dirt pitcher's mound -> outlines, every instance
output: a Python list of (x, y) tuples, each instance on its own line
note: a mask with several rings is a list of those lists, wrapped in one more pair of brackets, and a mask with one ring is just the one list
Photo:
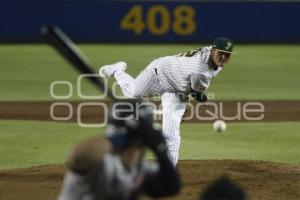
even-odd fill
[[(285, 101), (280, 101), (214, 101), (201, 104), (195, 101), (191, 104), (192, 106), (186, 122), (193, 122), (200, 123), (213, 121), (218, 117), (223, 119), (226, 121), (251, 122), (260, 121), (276, 122), (289, 121), (300, 121), (300, 101)], [(47, 101), (37, 102), (25, 102), (19, 101), (15, 102), (0, 102), (0, 119), (27, 120), (49, 121), (66, 122), (76, 122), (80, 119), (81, 123), (104, 123), (104, 117), (107, 113), (105, 104), (106, 106), (112, 103), (109, 101), (95, 102), (81, 102), (77, 101), (71, 102), (53, 102)], [(158, 109), (160, 102), (155, 102)], [(161, 120), (161, 115), (156, 117)]]
[[(179, 166), (180, 171), (183, 177), (184, 186), (182, 192), (177, 197), (168, 199), (193, 200), (197, 200), (200, 192), (213, 180), (222, 175), (226, 175), (241, 185), (246, 191), (250, 199), (257, 200), (293, 200), (300, 199), (300, 167), (284, 164), (259, 161), (224, 160), (208, 160), (198, 161), (180, 161)], [(25, 169), (7, 170), (0, 171), (0, 199), (7, 200), (55, 200), (62, 182), (64, 170), (64, 165), (49, 165), (47, 166), (37, 167)]]

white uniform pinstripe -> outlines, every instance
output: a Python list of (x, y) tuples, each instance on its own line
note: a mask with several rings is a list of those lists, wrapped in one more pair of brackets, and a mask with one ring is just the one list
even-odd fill
[(193, 54), (185, 54), (173, 56), (168, 56), (156, 59), (147, 66), (135, 79), (124, 71), (118, 70), (113, 74), (121, 88), (124, 96), (133, 98), (142, 97), (146, 95), (150, 96), (156, 94), (162, 94), (161, 98), (163, 110), (163, 132), (166, 138), (169, 149), (170, 158), (175, 165), (177, 163), (180, 143), (180, 123), (187, 105), (181, 94), (189, 94), (191, 87), (194, 91), (203, 92), (210, 86), (210, 80), (220, 72), (222, 68), (220, 67), (216, 70), (209, 68), (211, 45), (190, 53)]
[(143, 97), (143, 95), (146, 95), (161, 94), (164, 92), (157, 76), (155, 73), (156, 61), (154, 61), (148, 65), (148, 67), (143, 70), (135, 80), (132, 76), (121, 70), (119, 70), (114, 73), (114, 77), (116, 78), (117, 82), (120, 86), (124, 95), (127, 97), (132, 98)]

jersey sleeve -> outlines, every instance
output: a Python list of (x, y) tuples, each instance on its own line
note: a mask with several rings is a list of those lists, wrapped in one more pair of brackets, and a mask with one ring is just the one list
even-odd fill
[(91, 188), (89, 183), (84, 176), (78, 174), (70, 170), (67, 172), (63, 181), (62, 188), (57, 200), (76, 200), (89, 199), (93, 200), (93, 197), (91, 192)]
[(199, 92), (204, 92), (208, 88), (210, 84), (211, 76), (210, 76), (206, 74), (191, 74), (190, 77), (191, 87), (194, 91)]

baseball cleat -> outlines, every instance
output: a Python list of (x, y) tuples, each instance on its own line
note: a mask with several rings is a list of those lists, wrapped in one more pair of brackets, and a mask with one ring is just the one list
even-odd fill
[(125, 71), (127, 69), (127, 65), (126, 63), (121, 61), (122, 62), (118, 62), (110, 65), (106, 65), (102, 66), (99, 70), (99, 73), (100, 77), (104, 78), (108, 78), (112, 76), (116, 71), (121, 70)]

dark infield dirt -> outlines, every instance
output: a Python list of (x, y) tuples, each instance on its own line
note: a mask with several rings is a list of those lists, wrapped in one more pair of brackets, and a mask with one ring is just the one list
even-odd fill
[[(209, 102), (200, 106), (196, 106), (193, 102), (194, 114), (187, 122), (194, 122), (199, 123), (213, 121), (217, 117), (222, 116), (227, 118), (231, 121), (250, 121), (246, 119), (253, 121), (267, 121), (271, 122), (290, 121), (300, 121), (300, 101), (256, 101), (248, 102), (225, 101), (221, 102)], [(49, 121), (53, 121), (50, 114), (51, 106), (59, 102), (0, 102), (0, 119), (29, 120)], [(80, 103), (82, 107), (80, 116), (82, 123), (99, 123), (103, 122), (104, 110), (102, 106), (98, 105), (86, 105), (82, 106), (82, 104), (87, 102), (62, 102), (65, 103), (69, 103), (73, 111), (73, 115), (67, 120), (62, 120), (61, 122), (77, 122), (77, 111)], [(53, 114), (55, 117), (62, 118), (67, 117), (70, 113), (70, 108), (65, 105), (57, 105), (53, 107)], [(100, 102), (104, 104), (110, 104), (110, 102)], [(90, 103), (101, 103), (99, 102), (88, 102)]]
[[(183, 188), (179, 195), (167, 199), (170, 200), (194, 200), (198, 199), (199, 193), (203, 191), (210, 182), (223, 175), (227, 176), (239, 184), (246, 192), (250, 200), (300, 200), (300, 166), (296, 166), (280, 163), (276, 163), (261, 161), (235, 160), (186, 160), (179, 162), (178, 167), (183, 180)], [(65, 170), (63, 165), (49, 165), (24, 169), (0, 170), (0, 200), (55, 200), (58, 194)], [(0, 119), (28, 120), (49, 121), (53, 121), (50, 116), (50, 107), (53, 102), (0, 102)], [(249, 112), (249, 116), (256, 117), (263, 115), (262, 121), (274, 122), (287, 121), (300, 121), (300, 101), (261, 101), (264, 108), (264, 112)], [(205, 105), (201, 106), (201, 109), (195, 110), (202, 116), (208, 115), (218, 109), (218, 115), (221, 109), (224, 116), (236, 116), (239, 112), (239, 105), (243, 112), (243, 106), (248, 102), (244, 102), (224, 101), (226, 102), (215, 102), (217, 106)], [(82, 113), (82, 121), (88, 123), (103, 122), (103, 110), (98, 107), (86, 106)], [(55, 116), (60, 117), (66, 117), (69, 110), (62, 106), (59, 106), (54, 109)], [(72, 118), (63, 122), (74, 122), (78, 119), (76, 110), (81, 102), (71, 102), (72, 107), (75, 111)], [(242, 115), (240, 119), (235, 119), (232, 121), (246, 121), (245, 117)], [(187, 122), (204, 122), (192, 118)], [(255, 110), (257, 107), (248, 107)]]
[[(278, 163), (274, 163), (261, 161), (231, 160), (188, 160), (184, 161), (180, 161), (178, 167), (182, 176), (184, 186), (179, 195), (167, 199), (170, 200), (194, 200), (198, 199), (199, 193), (203, 191), (210, 182), (223, 175), (227, 176), (240, 185), (246, 192), (249, 199), (258, 200), (298, 200), (300, 197), (300, 167)], [(65, 169), (63, 165), (48, 165), (24, 169), (4, 170), (0, 171), (0, 200), (55, 200), (59, 192)]]

